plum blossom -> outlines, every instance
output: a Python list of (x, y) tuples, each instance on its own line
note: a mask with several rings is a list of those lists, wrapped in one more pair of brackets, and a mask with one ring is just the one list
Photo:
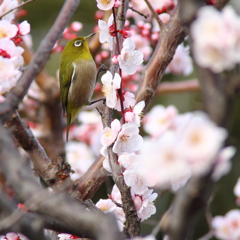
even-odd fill
[(115, 3), (115, 0), (96, 0), (97, 2), (97, 7), (101, 10), (105, 11), (109, 10), (113, 8)]
[(141, 147), (143, 142), (143, 138), (139, 135), (139, 130), (137, 126), (135, 124), (131, 123), (126, 123), (122, 125), (122, 129), (119, 133), (116, 141), (114, 144), (113, 148), (113, 152), (119, 154), (117, 155), (124, 153), (124, 152), (131, 153), (135, 151), (138, 151)]
[(117, 119), (115, 119), (111, 124), (111, 128), (107, 127), (104, 128), (102, 134), (101, 138), (101, 142), (104, 147), (110, 146), (113, 143), (117, 136), (121, 128), (120, 121)]
[(192, 172), (195, 174), (200, 174), (204, 173), (209, 170), (211, 166), (216, 160), (218, 153), (223, 145), (224, 141), (227, 136), (227, 131), (224, 129), (215, 125), (208, 117), (207, 115), (201, 112), (195, 112), (194, 116), (184, 130), (181, 135), (181, 140), (179, 144), (179, 148), (180, 148), (184, 157), (188, 162)]
[(17, 69), (16, 68), (14, 64), (11, 60), (12, 59), (4, 58), (1, 55), (0, 57), (0, 80), (1, 90), (0, 94), (3, 94), (10, 90), (16, 83), (21, 74), (21, 72)]
[(71, 23), (70, 28), (71, 31), (78, 32), (81, 30), (82, 30), (83, 26), (81, 22), (75, 21)]
[(117, 219), (118, 226), (121, 232), (123, 229), (124, 223), (126, 219), (125, 220), (125, 215), (122, 209), (122, 208), (116, 206), (111, 199), (100, 199), (96, 204), (96, 206), (100, 209), (105, 213), (109, 213), (110, 212), (114, 213)]
[(59, 240), (70, 240), (74, 239), (76, 240), (80, 240), (83, 238), (79, 238), (73, 235), (65, 233), (60, 233), (62, 234), (58, 234)]
[(82, 174), (86, 172), (89, 167), (91, 166), (94, 161), (94, 157), (92, 153), (86, 144), (82, 142), (77, 142), (71, 141), (66, 144), (66, 156), (68, 161), (75, 173), (71, 174), (71, 179), (74, 180), (75, 180), (82, 176)]
[(217, 181), (218, 180), (223, 176), (225, 175), (231, 170), (232, 164), (230, 160), (235, 154), (236, 152), (236, 148), (232, 146), (228, 146), (220, 150), (218, 154), (216, 164), (215, 162), (214, 170), (212, 174), (212, 176), (213, 180)]
[(150, 139), (144, 139), (144, 144), (140, 151), (143, 156), (142, 157), (143, 160), (141, 170), (142, 173), (148, 181), (155, 183), (155, 185), (161, 188), (169, 188), (175, 190), (184, 185), (191, 176), (190, 168), (181, 153), (181, 151), (177, 148), (178, 142), (177, 136), (172, 132), (168, 131), (155, 141)]
[(143, 101), (142, 101), (138, 103), (133, 107), (132, 111), (131, 109), (127, 111), (126, 110), (125, 116), (124, 114), (125, 120), (126, 122), (130, 122), (135, 123), (139, 128), (140, 126), (140, 124), (142, 116), (142, 112), (145, 106), (145, 102)]
[(111, 14), (108, 20), (108, 23), (107, 23), (104, 21), (99, 19), (98, 22), (99, 30), (100, 28), (99, 41), (102, 43), (109, 43), (109, 46), (110, 50), (113, 50), (113, 41), (114, 37), (110, 34), (111, 32), (110, 30), (113, 23), (113, 14)]
[(22, 22), (18, 25), (18, 34), (22, 36), (28, 34), (30, 31), (30, 25), (26, 20)]
[(200, 9), (198, 13), (198, 17), (191, 26), (191, 32), (193, 40), (193, 53), (197, 64), (202, 67), (209, 68), (215, 73), (219, 73), (225, 70), (229, 70), (233, 68), (235, 64), (240, 62), (239, 54), (240, 50), (239, 46), (240, 38), (239, 30), (240, 18), (236, 13), (232, 6), (228, 5), (220, 12), (211, 6), (205, 6)]
[(131, 188), (131, 192), (135, 207), (137, 211), (138, 217), (143, 221), (147, 219), (152, 215), (156, 213), (156, 208), (153, 204), (158, 195), (157, 193), (153, 193), (153, 189), (148, 189), (142, 194), (136, 194)]
[[(124, 109), (128, 108), (132, 106), (134, 106), (135, 102), (135, 95), (132, 93), (127, 91), (123, 91), (122, 93), (123, 97), (123, 107)], [(121, 111), (121, 104), (120, 97), (118, 97), (117, 100), (117, 102), (114, 108), (115, 109), (118, 111)]]
[(123, 47), (121, 51), (121, 53), (118, 57), (118, 60), (120, 68), (125, 72), (130, 75), (134, 74), (137, 70), (138, 66), (142, 64), (143, 60), (143, 53), (138, 50), (135, 50), (135, 45), (134, 41), (129, 38), (127, 38), (123, 43)]
[(103, 168), (106, 170), (111, 173), (112, 172), (111, 167), (109, 161), (107, 147), (102, 147), (100, 150), (100, 154), (104, 157), (105, 157), (103, 161)]
[(189, 47), (184, 47), (183, 44), (180, 44), (177, 48), (172, 60), (166, 69), (166, 73), (170, 72), (174, 74), (179, 74), (188, 75), (192, 73), (193, 69), (192, 63), (191, 59), (189, 55)]
[(134, 153), (128, 154), (130, 153), (124, 153), (120, 155), (118, 159), (118, 161), (124, 168), (128, 168), (133, 164), (139, 162), (141, 158), (141, 156)]
[(236, 202), (239, 207), (240, 203), (240, 178), (238, 178), (237, 182), (234, 188), (234, 193), (237, 198)]
[(10, 23), (9, 21), (5, 20), (1, 20), (0, 23), (0, 39), (6, 39), (4, 38), (10, 39), (16, 36), (18, 31), (18, 27), (15, 25)]
[(2, 39), (0, 42), (0, 49), (6, 52), (9, 56), (9, 58), (14, 65), (15, 65), (16, 69), (20, 67), (24, 62), (23, 59), (22, 54), (24, 51), (23, 47), (17, 46), (11, 40), (7, 39)]
[(239, 240), (240, 238), (240, 210), (236, 209), (230, 211), (224, 216), (217, 216), (213, 218), (212, 223), (212, 227), (214, 228), (215, 232), (215, 236), (220, 239), (225, 240), (230, 240), (228, 239), (235, 240)]
[(137, 163), (133, 164), (128, 168), (124, 171), (123, 176), (124, 174), (124, 180), (127, 185), (128, 186), (137, 194), (143, 194), (148, 188), (148, 186), (152, 186), (154, 184), (152, 184), (145, 178), (144, 174), (142, 174), (140, 170), (142, 166), (140, 163)]
[(103, 85), (103, 92), (106, 98), (106, 105), (110, 108), (114, 108), (117, 102), (117, 92), (116, 90), (120, 88), (121, 80), (120, 74), (116, 73), (115, 72), (114, 79), (110, 71), (108, 71), (102, 76), (101, 80)]
[(158, 106), (154, 106), (148, 114), (146, 114), (145, 119), (144, 130), (148, 133), (153, 137), (155, 138), (159, 136), (167, 130), (171, 128), (173, 125), (174, 121), (176, 118), (178, 113), (177, 109), (173, 106), (171, 105), (166, 108), (165, 107), (161, 105), (156, 105)]

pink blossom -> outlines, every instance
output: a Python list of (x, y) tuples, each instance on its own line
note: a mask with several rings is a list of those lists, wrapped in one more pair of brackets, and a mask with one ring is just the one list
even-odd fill
[[(198, 13), (198, 17), (191, 26), (191, 30), (193, 41), (193, 53), (196, 61), (198, 65), (202, 67), (209, 68), (216, 73), (231, 69), (235, 66), (235, 64), (240, 62), (239, 53), (240, 48), (238, 48), (239, 44), (240, 37), (239, 30), (240, 18), (235, 12), (232, 6), (228, 5), (220, 12), (212, 6), (206, 6), (201, 8)], [(216, 39), (220, 39), (217, 42)]]
[(58, 234), (59, 240), (70, 240), (74, 239), (76, 240), (80, 240), (83, 238), (78, 238), (75, 236), (70, 234), (64, 233), (60, 233), (62, 234)]
[(115, 0), (114, 7), (115, 8), (117, 8), (121, 6), (122, 4), (120, 0)]
[(104, 21), (99, 19), (98, 22), (99, 30), (100, 28), (99, 41), (102, 43), (109, 43), (109, 46), (110, 50), (113, 50), (113, 36), (109, 33), (111, 33), (110, 28), (112, 26), (113, 22), (113, 14), (111, 14), (108, 20), (108, 23), (107, 23)]
[(187, 180), (191, 177), (191, 173), (190, 168), (188, 164), (183, 156), (181, 151), (178, 147), (178, 137), (175, 133), (168, 131), (163, 134), (160, 138), (154, 141), (149, 139), (144, 138), (144, 143), (141, 149), (142, 159), (143, 159), (142, 164), (141, 172), (149, 182), (153, 182), (157, 186), (161, 188), (168, 188), (176, 190), (185, 184)]
[(153, 189), (148, 189), (142, 194), (136, 194), (131, 188), (131, 192), (132, 196), (137, 212), (139, 218), (143, 221), (147, 219), (152, 215), (156, 213), (156, 208), (154, 205), (154, 201), (157, 197), (158, 195), (157, 193), (153, 193)]
[(18, 34), (22, 36), (28, 34), (30, 31), (30, 25), (26, 20), (22, 22), (18, 25)]
[(81, 142), (77, 142), (71, 141), (66, 144), (66, 155), (68, 163), (70, 164), (75, 173), (71, 174), (71, 179), (74, 180), (78, 179), (82, 174), (86, 172), (89, 167), (91, 166), (94, 161), (94, 157), (88, 146), (85, 143)]
[(141, 156), (134, 153), (128, 154), (130, 153), (124, 153), (120, 155), (118, 159), (118, 161), (123, 167), (127, 169), (128, 168), (135, 163), (139, 162), (140, 160), (141, 162)]
[(7, 39), (2, 39), (0, 42), (0, 49), (5, 51), (10, 55), (10, 59), (13, 64), (14, 64), (16, 68), (19, 68), (22, 64), (23, 66), (24, 61), (22, 55), (22, 54), (24, 51), (23, 47), (17, 46), (11, 40)]
[[(18, 1), (16, 0), (10, 0), (12, 1), (7, 0), (3, 0), (0, 5), (0, 15), (2, 15), (6, 13), (10, 10), (18, 6)], [(14, 15), (16, 11), (15, 9), (14, 11), (12, 11), (3, 17), (2, 19), (7, 20), (10, 22), (16, 17)]]
[(115, 72), (114, 79), (110, 71), (108, 71), (102, 76), (101, 80), (103, 84), (103, 92), (106, 98), (106, 104), (109, 108), (113, 108), (116, 106), (117, 100), (117, 92), (116, 90), (120, 88), (121, 78), (119, 74)]
[(134, 74), (137, 70), (137, 67), (142, 64), (143, 60), (143, 54), (139, 50), (135, 50), (135, 43), (129, 38), (128, 38), (124, 41), (123, 45), (123, 49), (122, 47), (121, 53), (118, 57), (118, 60), (120, 68), (125, 72), (130, 75)]
[(166, 73), (170, 72), (174, 74), (179, 74), (188, 75), (192, 73), (193, 69), (192, 63), (191, 59), (189, 55), (189, 49), (188, 47), (184, 47), (182, 44), (178, 46), (172, 60), (168, 66), (166, 70)]
[(5, 20), (0, 20), (0, 39), (6, 39), (4, 38), (10, 39), (16, 36), (16, 35), (18, 31), (18, 29), (16, 25), (10, 23), (9, 21)]
[(197, 175), (202, 174), (209, 170), (212, 165), (216, 161), (218, 153), (223, 145), (224, 141), (227, 136), (227, 131), (224, 129), (215, 125), (208, 117), (207, 115), (202, 112), (195, 112), (194, 116), (184, 130), (181, 135), (181, 140), (179, 144), (179, 150), (180, 148), (184, 157), (188, 162), (191, 169), (192, 173)]
[(77, 32), (81, 31), (83, 26), (81, 22), (75, 21), (71, 23), (70, 28), (71, 31)]
[(212, 222), (212, 226), (215, 230), (215, 236), (220, 239), (225, 240), (229, 240), (229, 239), (233, 240), (237, 240), (240, 239), (240, 210), (236, 209), (230, 211), (224, 216), (217, 216), (213, 218)]
[(170, 14), (166, 13), (163, 13), (159, 15), (160, 20), (165, 24), (169, 21), (170, 17)]
[(238, 178), (237, 182), (234, 188), (234, 193), (237, 198), (236, 203), (239, 207), (240, 203), (240, 178)]
[(142, 166), (138, 163), (134, 163), (136, 164), (132, 164), (131, 167), (130, 167), (124, 171), (123, 176), (124, 176), (124, 180), (127, 186), (131, 187), (132, 190), (137, 194), (143, 194), (151, 184), (147, 181), (144, 175), (139, 171)]
[(106, 158), (103, 160), (103, 168), (109, 172), (111, 173), (112, 172), (111, 167), (109, 161), (108, 153), (107, 148), (108, 147), (102, 147), (100, 150), (100, 154), (104, 157)]
[(171, 105), (166, 108), (164, 106), (160, 105), (155, 105), (147, 115), (146, 113), (145, 119), (144, 130), (148, 133), (155, 138), (159, 136), (172, 127), (175, 119), (176, 118), (178, 113), (177, 109), (173, 106)]
[(115, 0), (96, 0), (97, 2), (97, 7), (101, 10), (106, 11), (112, 9), (115, 3)]
[[(129, 108), (132, 106), (134, 106), (135, 102), (135, 95), (132, 93), (127, 91), (123, 91), (122, 93), (123, 97), (123, 107), (124, 109)], [(120, 97), (118, 96), (116, 105), (115, 105), (114, 109), (118, 110), (116, 111), (121, 111), (121, 104)]]
[(104, 128), (102, 132), (101, 141), (102, 145), (105, 147), (109, 146), (113, 143), (117, 136), (121, 128), (120, 121), (117, 119), (115, 119), (111, 124), (111, 128), (107, 127)]
[(113, 152), (117, 153), (119, 155), (125, 152), (130, 153), (137, 151), (141, 148), (143, 141), (142, 137), (139, 135), (139, 131), (138, 126), (132, 123), (126, 123), (122, 125), (122, 129), (118, 135), (116, 142), (114, 144), (113, 148)]
[(125, 117), (125, 121), (127, 122), (131, 122), (135, 123), (138, 127), (140, 127), (140, 123), (142, 116), (142, 112), (145, 106), (145, 102), (143, 101), (142, 101), (138, 103), (133, 107), (133, 109), (126, 112), (124, 116)]
[(22, 73), (18, 70), (16, 68), (11, 60), (12, 59), (4, 58), (1, 55), (0, 57), (0, 83), (2, 87), (0, 95), (1, 94), (5, 93), (8, 91), (15, 85), (17, 81), (21, 74)]
[(218, 154), (216, 164), (215, 162), (214, 170), (212, 174), (212, 178), (216, 181), (220, 179), (221, 177), (225, 175), (231, 170), (232, 164), (230, 160), (235, 154), (236, 152), (236, 148), (232, 146), (228, 146), (220, 150)]

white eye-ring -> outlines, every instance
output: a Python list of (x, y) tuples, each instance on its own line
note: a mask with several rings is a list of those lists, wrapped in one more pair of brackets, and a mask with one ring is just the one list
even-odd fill
[(74, 46), (78, 47), (81, 46), (82, 42), (79, 40), (77, 40), (74, 42)]

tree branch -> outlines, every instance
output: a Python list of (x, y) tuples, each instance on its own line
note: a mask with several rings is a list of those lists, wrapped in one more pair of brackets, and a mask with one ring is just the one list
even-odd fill
[(9, 183), (13, 188), (18, 197), (24, 202), (24, 204), (29, 211), (33, 211), (43, 215), (54, 219), (58, 219), (68, 228), (70, 233), (74, 230), (77, 235), (92, 238), (96, 238), (101, 240), (112, 239), (123, 240), (123, 235), (119, 232), (115, 217), (110, 214), (99, 214), (87, 211), (81, 206), (79, 202), (71, 198), (64, 193), (54, 194), (42, 189), (37, 182), (35, 178), (31, 175), (31, 171), (27, 163), (22, 158), (16, 150), (7, 131), (0, 125), (0, 166), (8, 180)]

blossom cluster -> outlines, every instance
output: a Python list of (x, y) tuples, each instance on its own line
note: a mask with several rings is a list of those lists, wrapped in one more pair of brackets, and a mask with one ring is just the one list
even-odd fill
[[(98, 53), (95, 59), (97, 63), (102, 63), (105, 59), (109, 57), (108, 49), (112, 50), (113, 46), (114, 38), (117, 32), (122, 35), (125, 40), (121, 52), (117, 55), (112, 57), (112, 60), (116, 65), (118, 62), (120, 67), (123, 71), (122, 79), (124, 87), (129, 89), (134, 92), (136, 89), (136, 79), (139, 79), (142, 70), (141, 63), (148, 60), (152, 52), (152, 48), (156, 47), (157, 40), (160, 39), (159, 35), (161, 32), (157, 23), (154, 19), (150, 17), (146, 19), (138, 13), (129, 9), (127, 12), (127, 18), (123, 30), (117, 30), (114, 28), (113, 15), (110, 16), (107, 22), (101, 20), (102, 15), (97, 13), (98, 25), (100, 31), (100, 35), (99, 39), (102, 44), (102, 51)], [(180, 74), (189, 75), (193, 70), (191, 58), (190, 59), (188, 48), (181, 44), (177, 49), (172, 61), (166, 71), (166, 73)], [(158, 1), (150, 0), (151, 4), (159, 15), (159, 17), (163, 23), (167, 23), (170, 17), (170, 14), (176, 5), (176, 1), (172, 0), (164, 0)], [(150, 16), (153, 15), (144, 1), (131, 1), (130, 5), (139, 12)], [(115, 8), (116, 1), (113, 0), (109, 1), (104, 1), (98, 0), (98, 7), (102, 10), (109, 10), (114, 6)], [(130, 25), (129, 18), (134, 24)], [(107, 42), (110, 47), (105, 47)], [(131, 76), (125, 75), (130, 74)]]
[[(24, 21), (19, 24), (14, 24), (14, 12), (12, 11), (3, 17), (0, 21), (0, 81), (0, 101), (4, 100), (3, 94), (7, 92), (14, 86), (21, 75), (22, 74), (20, 68), (24, 63), (22, 55), (24, 51), (23, 47), (18, 46), (22, 41), (22, 37), (30, 32), (30, 26), (28, 22)], [(0, 6), (0, 15), (2, 15), (18, 5), (18, 0), (3, 0)]]
[(226, 5), (221, 12), (212, 6), (205, 6), (201, 8), (198, 12), (198, 16), (196, 20), (192, 23), (191, 28), (191, 33), (193, 40), (193, 53), (197, 64), (202, 67), (211, 69), (214, 73), (219, 73), (225, 70), (230, 70), (238, 63), (240, 63), (240, 18), (235, 11), (231, 5)]
[(226, 130), (218, 126), (213, 122), (209, 118), (205, 113), (199, 111), (190, 113), (180, 114), (174, 106), (165, 107), (161, 105), (157, 105), (144, 117), (144, 130), (151, 135), (145, 139), (143, 147), (140, 149), (143, 156), (142, 167), (141, 165), (142, 173), (146, 179), (155, 183), (155, 185), (163, 189), (170, 189), (175, 191), (185, 184), (190, 177), (195, 176), (200, 176), (205, 174), (213, 168), (212, 179), (217, 180), (231, 169), (231, 162), (229, 161), (235, 153), (235, 148), (231, 146), (223, 147), (227, 134)]

